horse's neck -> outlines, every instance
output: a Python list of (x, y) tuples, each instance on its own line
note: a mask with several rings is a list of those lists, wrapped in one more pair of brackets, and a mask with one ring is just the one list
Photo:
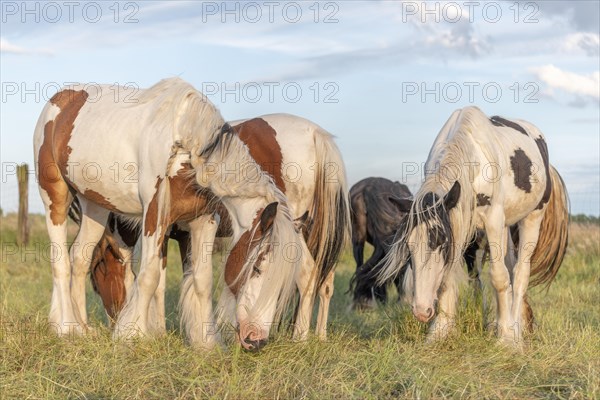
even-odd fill
[(252, 199), (236, 197), (223, 197), (221, 200), (228, 212), (231, 222), (231, 229), (232, 227), (234, 241), (238, 239), (242, 232), (250, 228), (258, 210), (266, 205), (265, 199), (261, 198), (254, 198)]

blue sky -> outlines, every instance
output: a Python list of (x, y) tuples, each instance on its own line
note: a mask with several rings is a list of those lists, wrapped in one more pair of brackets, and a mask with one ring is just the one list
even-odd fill
[[(487, 113), (525, 119), (537, 125), (547, 137), (551, 162), (563, 174), (571, 195), (573, 212), (600, 214), (600, 74), (599, 3), (595, 1), (509, 2), (247, 2), (48, 2), (44, 3), (1, 1), (0, 64), (2, 91), (0, 117), (2, 176), (1, 208), (9, 211), (16, 209), (16, 179), (11, 172), (13, 163), (32, 162), (32, 135), (40, 110), (59, 85), (75, 82), (117, 83), (147, 87), (165, 77), (179, 76), (206, 93), (229, 120), (276, 112), (293, 113), (315, 121), (338, 137), (351, 184), (367, 176), (382, 176), (407, 182), (413, 191), (420, 181), (409, 173), (424, 162), (435, 136), (453, 110), (475, 103)], [(36, 187), (31, 187), (30, 210), (40, 212), (42, 208)]]

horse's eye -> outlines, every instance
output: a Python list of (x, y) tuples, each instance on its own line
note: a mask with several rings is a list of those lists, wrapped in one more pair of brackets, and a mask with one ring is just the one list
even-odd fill
[(253, 272), (252, 277), (256, 276), (260, 276), (261, 275), (261, 271), (255, 264), (253, 267)]

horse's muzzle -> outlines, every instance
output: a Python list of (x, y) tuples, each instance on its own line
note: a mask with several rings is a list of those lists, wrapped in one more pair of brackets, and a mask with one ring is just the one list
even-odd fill
[(244, 349), (251, 352), (257, 352), (262, 349), (262, 348), (268, 344), (268, 339), (251, 340), (248, 336), (247, 338), (241, 341), (241, 344)]
[(435, 314), (435, 308), (433, 307), (429, 307), (425, 310), (421, 310), (415, 306), (414, 305), (412, 310), (415, 317), (421, 322), (426, 323), (430, 321), (433, 317)]

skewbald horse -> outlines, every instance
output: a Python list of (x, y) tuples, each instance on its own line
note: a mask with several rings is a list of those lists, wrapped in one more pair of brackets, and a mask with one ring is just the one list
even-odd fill
[[(527, 287), (552, 282), (560, 266), (567, 247), (569, 210), (566, 188), (560, 176), (549, 162), (547, 145), (541, 132), (533, 125), (525, 121), (513, 121), (498, 117), (489, 118), (476, 107), (468, 107), (454, 112), (439, 133), (430, 151), (425, 168), (427, 172), (424, 183), (412, 201), (399, 200), (408, 214), (397, 234), (395, 242), (379, 275), (380, 282), (384, 282), (397, 273), (410, 257), (413, 268), (414, 294), (412, 305), (414, 315), (423, 322), (432, 321), (427, 338), (434, 339), (445, 336), (452, 326), (457, 300), (456, 274), (462, 267), (462, 254), (478, 228), (484, 230), (490, 245), (491, 280), (496, 292), (497, 308), (497, 332), (500, 342), (511, 347), (523, 348), (522, 333), (528, 307), (524, 306)], [(509, 226), (517, 224), (519, 237), (515, 267), (507, 266), (504, 260), (508, 250)], [(494, 166), (496, 172), (493, 177), (486, 175), (485, 169)]]
[[(200, 185), (205, 186), (221, 200), (231, 217), (234, 243), (248, 243), (244, 246), (234, 245), (225, 266), (224, 277), (226, 285), (219, 301), (219, 320), (226, 322), (240, 322), (239, 335), (241, 342), (262, 343), (267, 340), (271, 325), (283, 315), (297, 287), (300, 295), (294, 330), (295, 339), (304, 340), (308, 334), (314, 300), (318, 292), (319, 302), (316, 332), (319, 338), (325, 339), (329, 305), (333, 292), (334, 266), (349, 236), (349, 209), (345, 168), (340, 154), (331, 135), (317, 125), (307, 120), (287, 114), (272, 114), (253, 119), (230, 122), (231, 128), (216, 136), (192, 156), (192, 162), (199, 165), (197, 179)], [(234, 194), (251, 200), (260, 211), (258, 214), (250, 208), (243, 210)], [(269, 233), (276, 234), (276, 240), (265, 240)], [(268, 297), (262, 293), (277, 293), (278, 297)]]
[[(228, 318), (239, 325), (239, 342), (247, 349), (257, 348), (266, 343), (270, 325), (282, 312), (296, 280), (306, 304), (301, 322), (296, 324), (296, 337), (306, 338), (315, 288), (322, 294), (318, 332), (324, 337), (328, 303), (332, 292), (333, 267), (347, 234), (348, 208), (345, 196), (345, 173), (341, 157), (330, 135), (309, 121), (285, 115), (247, 121), (237, 131), (224, 122), (218, 111), (205, 96), (183, 81), (177, 78), (164, 80), (149, 89), (127, 94), (126, 101), (114, 102), (109, 86), (95, 87), (96, 93), (90, 94), (81, 85), (66, 89), (54, 95), (42, 112), (34, 134), (34, 152), (40, 192), (46, 209), (46, 220), (50, 238), (55, 244), (52, 265), (54, 278), (50, 320), (63, 335), (68, 327), (80, 334), (87, 328), (84, 281), (89, 265), (80, 244), (96, 244), (102, 236), (111, 211), (142, 226), (141, 267), (117, 321), (114, 336), (118, 338), (164, 331), (164, 306), (157, 297), (159, 319), (149, 320), (148, 310), (151, 300), (164, 284), (163, 247), (170, 225), (183, 222), (189, 227), (191, 240), (189, 273), (185, 274), (180, 302), (183, 321), (191, 344), (211, 348), (216, 341), (211, 300), (212, 284), (212, 246), (219, 222), (212, 195), (220, 197), (231, 218), (234, 240), (225, 271), (227, 308), (238, 311)], [(66, 214), (75, 195), (81, 204), (81, 227), (71, 251), (72, 266), (66, 250)], [(137, 179), (115, 179), (107, 174), (88, 180), (85, 167), (92, 161), (104, 171), (119, 168), (139, 168)], [(230, 173), (241, 165), (253, 167), (256, 181), (232, 179), (225, 173), (207, 183), (208, 173), (214, 165), (227, 167)], [(293, 182), (272, 162), (279, 154), (282, 161), (295, 163), (300, 170), (300, 178)], [(301, 233), (291, 215), (306, 211), (309, 222)], [(295, 255), (284, 254), (285, 249), (296, 249)], [(326, 164), (335, 166), (333, 173), (325, 170)]]

